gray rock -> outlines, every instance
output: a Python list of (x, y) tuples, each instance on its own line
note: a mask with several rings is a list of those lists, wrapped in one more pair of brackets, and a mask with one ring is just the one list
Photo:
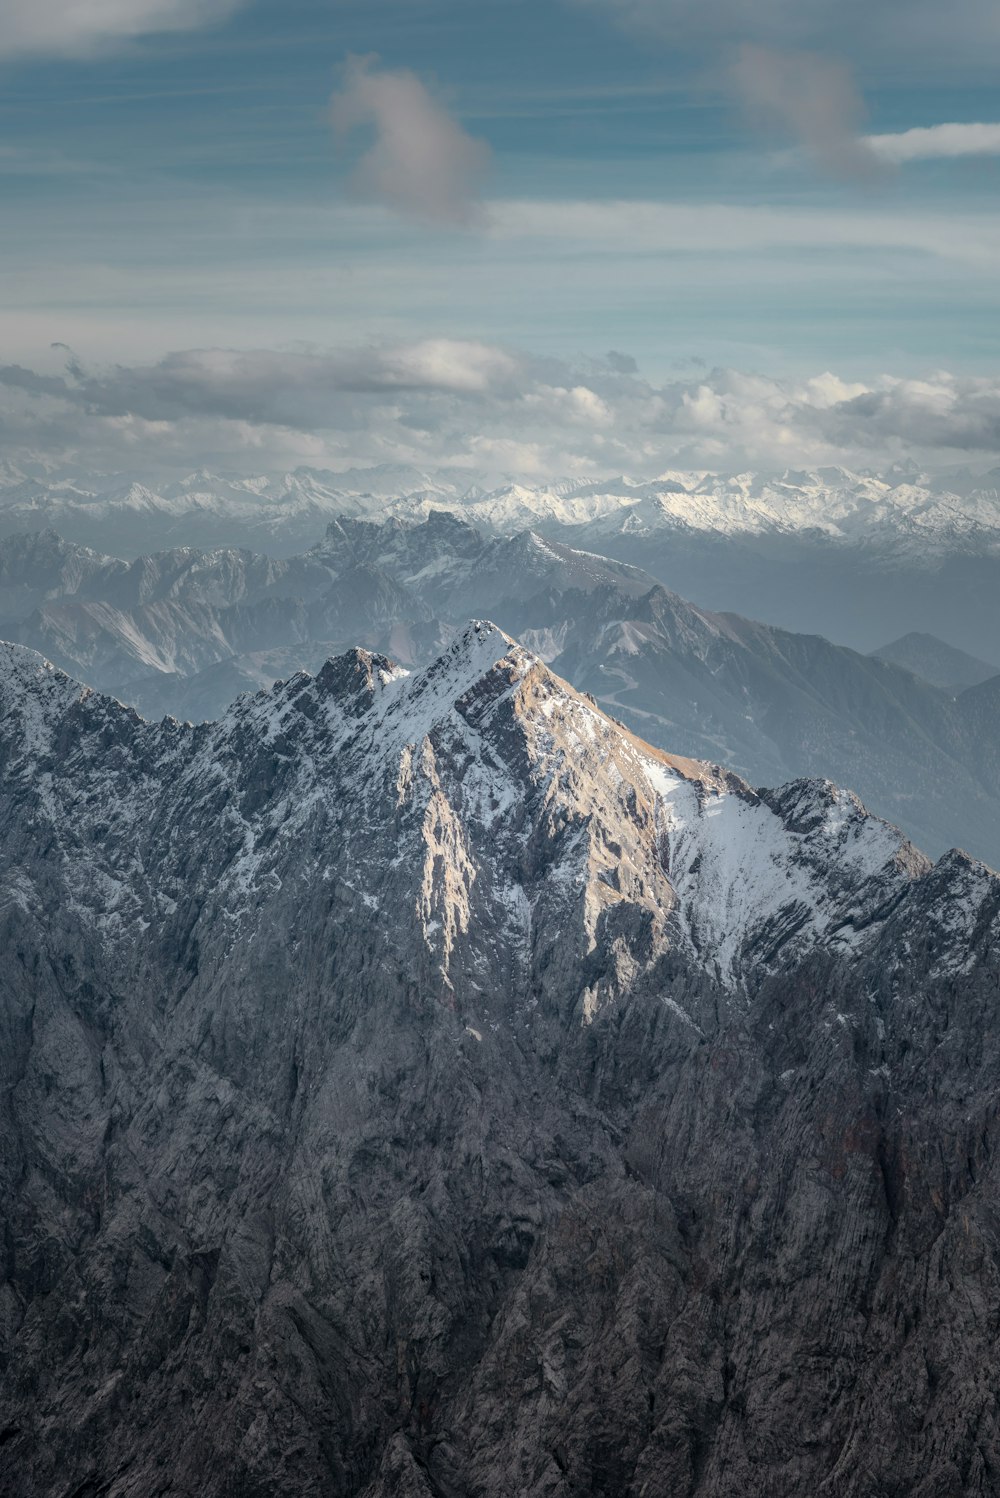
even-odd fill
[(15, 647), (4, 647), (0, 683), (0, 1202), (0, 1489), (28, 1498), (499, 1497), (503, 1495), (750, 1495), (993, 1494), (1000, 1483), (995, 1366), (1000, 1314), (1000, 1217), (996, 1182), (1000, 880), (959, 853), (932, 864), (851, 796), (819, 780), (758, 794), (731, 774), (649, 749), (491, 626), (475, 626), (415, 677), (361, 650), (237, 704), (218, 725), (149, 724)]

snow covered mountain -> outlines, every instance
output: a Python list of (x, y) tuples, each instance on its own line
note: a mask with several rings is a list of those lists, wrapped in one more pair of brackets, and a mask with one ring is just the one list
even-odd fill
[(1000, 739), (1000, 719), (991, 720), (996, 696), (987, 689), (953, 691), (932, 686), (901, 666), (864, 656), (816, 636), (795, 634), (742, 618), (701, 609), (658, 587), (634, 601), (610, 593), (591, 596), (588, 608), (574, 611), (568, 598), (561, 605), (572, 622), (560, 631), (547, 657), (556, 671), (596, 697), (605, 708), (651, 741), (733, 766), (756, 782), (777, 783), (790, 775), (827, 777), (856, 787), (868, 805), (904, 828), (919, 844), (936, 853), (957, 843), (1000, 866), (1000, 778), (983, 755), (983, 734), (990, 743)]
[(958, 853), (932, 864), (848, 793), (816, 780), (762, 793), (715, 766), (674, 758), (638, 740), (494, 626), (476, 623), (419, 673), (357, 649), (237, 705), (216, 725), (149, 724), (14, 645), (0, 651), (0, 1074), (0, 1365), (4, 1410), (0, 1487), (41, 1498), (83, 1493), (454, 1498), (606, 1493), (707, 1498), (816, 1489), (835, 1472), (837, 1494), (993, 1492), (1000, 1428), (988, 1379), (994, 1327), (983, 1313), (998, 1256), (995, 990), (1000, 976), (1000, 879)]
[(937, 633), (974, 657), (1000, 659), (1000, 504), (997, 473), (932, 475), (904, 466), (880, 476), (833, 468), (768, 475), (676, 472), (652, 480), (608, 479), (488, 486), (466, 471), (426, 472), (392, 465), (338, 473), (306, 469), (254, 477), (197, 472), (153, 483), (136, 476), (0, 472), (0, 537), (49, 528), (82, 545), (132, 555), (162, 549), (244, 546), (285, 558), (303, 549), (335, 518), (417, 521), (445, 508), (486, 532), (507, 536), (525, 530), (643, 567), (660, 582), (712, 610), (733, 610), (797, 632), (816, 632), (866, 652), (913, 631)]
[(505, 534), (529, 528), (588, 525), (595, 535), (640, 534), (677, 529), (732, 535), (819, 532), (838, 542), (876, 541), (929, 558), (959, 546), (976, 551), (1000, 544), (1000, 474), (933, 476), (914, 469), (879, 475), (834, 468), (790, 470), (778, 475), (676, 471), (649, 481), (631, 478), (567, 479), (538, 485), (515, 481), (489, 488), (461, 469), (426, 472), (398, 465), (334, 472), (302, 468), (290, 473), (241, 477), (201, 470), (165, 482), (151, 483), (120, 475), (28, 478), (16, 471), (0, 472), (0, 509), (5, 535), (24, 528), (27, 519), (52, 525), (75, 539), (73, 520), (123, 523), (131, 516), (168, 525), (183, 522), (242, 522), (259, 528), (253, 539), (260, 545), (270, 531), (278, 540), (283, 526), (304, 521), (314, 531), (323, 518), (345, 514), (365, 518), (424, 519), (431, 509), (453, 508), (471, 523)]
[(162, 482), (131, 475), (86, 474), (69, 476), (0, 474), (0, 535), (7, 536), (30, 530), (55, 529), (69, 539), (99, 549), (106, 546), (132, 554), (158, 549), (249, 545), (285, 556), (310, 543), (332, 517), (385, 515), (400, 505), (407, 514), (425, 513), (428, 507), (457, 502), (468, 491), (471, 476), (431, 475), (395, 464), (364, 470), (352, 470), (339, 474), (307, 469), (272, 475), (243, 476), (198, 470)]

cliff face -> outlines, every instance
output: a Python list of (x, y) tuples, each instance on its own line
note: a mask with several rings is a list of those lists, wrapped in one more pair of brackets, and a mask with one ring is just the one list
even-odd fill
[(341, 1498), (500, 1498), (509, 1494), (729, 1498), (751, 1494), (990, 1494), (1000, 1485), (995, 1376), (1000, 1309), (1000, 1205), (996, 1177), (1000, 880), (957, 853), (933, 866), (848, 794), (816, 781), (759, 793), (714, 767), (664, 756), (635, 739), (491, 625), (477, 625), (416, 677), (359, 650), (235, 706), (218, 725), (150, 725), (15, 647), (2, 647), (0, 738), (0, 1490), (31, 1498)]

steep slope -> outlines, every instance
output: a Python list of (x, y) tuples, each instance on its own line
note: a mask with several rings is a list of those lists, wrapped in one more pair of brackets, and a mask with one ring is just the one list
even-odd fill
[(950, 693), (917, 680), (909, 671), (811, 636), (795, 635), (728, 614), (711, 614), (659, 588), (638, 600), (624, 600), (614, 593), (591, 598), (589, 609), (575, 608), (568, 598), (561, 605), (573, 622), (548, 653), (553, 667), (650, 740), (689, 755), (721, 760), (756, 781), (777, 781), (793, 775), (820, 775), (856, 786), (868, 805), (906, 828), (910, 836), (937, 853), (957, 842), (1000, 866), (1000, 806), (997, 778), (983, 770), (983, 737), (994, 743), (1000, 730), (1000, 702), (987, 694), (981, 699), (974, 731), (969, 714)]
[(66, 541), (52, 529), (7, 537), (0, 544), (0, 615), (5, 621), (22, 619), (48, 600), (63, 600), (81, 595), (103, 597), (116, 590), (120, 579), (129, 572), (129, 564)]
[(1000, 674), (999, 668), (959, 650), (934, 636), (918, 632), (912, 632), (870, 654), (905, 668), (934, 685), (956, 692), (979, 684)]
[(603, 1494), (712, 1498), (788, 1493), (988, 1494), (1000, 1478), (993, 1366), (998, 1286), (996, 1000), (1000, 880), (958, 854), (932, 866), (892, 829), (824, 781), (759, 794), (723, 771), (650, 750), (491, 625), (472, 625), (435, 664), (415, 676), (359, 650), (235, 706), (218, 725), (147, 724), (16, 647), (4, 647), (0, 683), (0, 967), (0, 1210), (0, 1487), (26, 1495), (438, 1498)]

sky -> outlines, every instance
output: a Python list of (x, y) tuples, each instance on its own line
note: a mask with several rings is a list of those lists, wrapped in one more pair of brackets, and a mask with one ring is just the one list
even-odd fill
[(112, 468), (410, 461), (521, 475), (819, 463), (996, 462), (1000, 446), (1000, 100), (996, 86), (1000, 9), (989, 0), (613, 0), (6, 0), (0, 16), (0, 450), (11, 463), (31, 457)]

